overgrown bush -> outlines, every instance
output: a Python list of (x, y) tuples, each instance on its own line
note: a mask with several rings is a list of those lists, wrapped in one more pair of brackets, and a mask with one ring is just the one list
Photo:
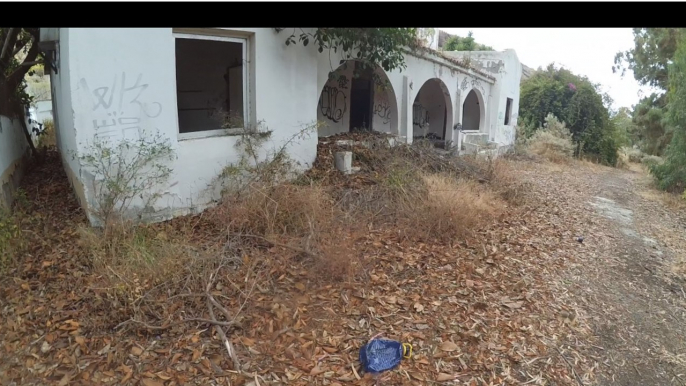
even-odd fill
[(645, 155), (640, 149), (635, 149), (631, 147), (622, 147), (621, 151), (627, 158), (629, 162), (636, 163), (641, 163), (642, 159), (646, 156)]
[(4, 274), (5, 272), (21, 253), (24, 245), (24, 240), (21, 228), (19, 223), (11, 211), (0, 204), (0, 274)]
[[(530, 133), (545, 125), (548, 115), (552, 114), (565, 124), (572, 136), (573, 142), (576, 146), (574, 155), (588, 158), (607, 165), (615, 165), (619, 143), (623, 138), (618, 131), (616, 121), (611, 120), (608, 109), (611, 99), (606, 94), (601, 94), (599, 84), (594, 84), (585, 77), (576, 75), (563, 68), (556, 68), (551, 64), (545, 70), (536, 72), (533, 76), (522, 83), (520, 103), (520, 120), (526, 128), (525, 132)], [(545, 145), (540, 151), (549, 152)]]
[(567, 162), (572, 159), (575, 149), (571, 134), (564, 122), (560, 122), (553, 114), (547, 114), (543, 127), (535, 131), (533, 135), (526, 141), (526, 148), (532, 153), (557, 163)]
[(135, 200), (140, 200), (136, 216), (141, 219), (143, 212), (161, 195), (156, 191), (171, 175), (172, 170), (168, 164), (175, 156), (168, 138), (163, 137), (158, 134), (149, 138), (143, 137), (137, 140), (122, 140), (115, 144), (107, 140), (101, 140), (97, 139), (78, 157), (82, 165), (94, 175), (94, 184), (90, 188), (94, 190), (95, 204), (92, 213), (103, 226), (124, 217), (130, 217), (128, 212)]

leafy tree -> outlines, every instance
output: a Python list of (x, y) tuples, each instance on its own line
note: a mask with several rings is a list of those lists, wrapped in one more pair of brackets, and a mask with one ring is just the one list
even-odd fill
[(610, 120), (615, 129), (615, 133), (614, 136), (619, 147), (620, 146), (631, 146), (638, 143), (638, 137), (639, 132), (636, 125), (633, 121), (632, 116), (632, 111), (626, 107), (620, 107), (617, 112), (611, 115)]
[[(26, 91), (25, 75), (32, 75), (31, 67), (42, 61), (42, 56), (38, 47), (39, 35), (39, 28), (0, 28), (0, 115), (17, 118), (24, 118), (24, 107), (30, 104), (32, 99)], [(24, 134), (34, 155), (36, 151), (27, 128), (23, 119), (20, 119), (24, 129)]]
[[(634, 77), (641, 85), (647, 85), (666, 92), (669, 86), (669, 64), (672, 60), (677, 47), (677, 40), (679, 33), (679, 29), (673, 28), (634, 28), (634, 47), (628, 51), (616, 53), (613, 72), (620, 72), (623, 76), (627, 69), (633, 71)], [(662, 153), (671, 139), (671, 130), (668, 125), (665, 115), (669, 97), (665, 94), (653, 94), (642, 99), (635, 108), (633, 116), (634, 122), (641, 131), (639, 144), (644, 152), (657, 155)]]
[(473, 37), (472, 31), (469, 31), (467, 37), (453, 36), (449, 37), (445, 42), (442, 48), (445, 51), (495, 51), (492, 47), (477, 43)]
[(638, 128), (636, 136), (639, 147), (646, 153), (654, 155), (662, 155), (672, 137), (672, 133), (667, 116), (667, 94), (658, 95), (654, 93), (649, 96), (641, 100), (634, 108), (633, 117), (633, 121)]
[(621, 72), (623, 76), (627, 69), (632, 70), (636, 80), (643, 85), (649, 85), (663, 90), (667, 90), (669, 85), (668, 74), (668, 65), (674, 56), (677, 46), (678, 29), (672, 28), (633, 28), (635, 47), (625, 52), (620, 52), (616, 54), (613, 68), (613, 72)]
[(576, 155), (582, 153), (592, 156), (601, 162), (614, 165), (616, 161), (618, 145), (615, 134), (616, 130), (614, 125), (611, 121), (607, 104), (611, 103), (611, 99), (599, 91), (600, 85), (591, 83), (586, 77), (578, 76), (563, 68), (557, 69), (551, 63), (545, 70), (539, 71), (522, 84), (520, 95), (520, 117), (524, 126), (524, 135), (529, 136), (544, 124), (547, 115), (551, 113), (565, 123), (572, 134), (572, 138), (576, 145)]
[[(321, 54), (324, 50), (343, 51), (345, 59), (357, 59), (367, 67), (381, 66), (387, 72), (398, 68), (402, 70), (406, 67), (404, 59), (404, 49), (408, 48), (414, 48), (418, 46), (418, 28), (315, 28), (314, 32), (306, 31), (301, 28), (294, 28), (292, 33), (288, 36), (285, 42), (286, 45), (301, 43), (306, 46), (311, 42), (318, 46), (318, 50)], [(276, 32), (281, 32), (285, 28), (276, 28)]]
[(673, 134), (664, 154), (665, 163), (651, 166), (651, 171), (656, 178), (660, 188), (671, 191), (683, 191), (686, 186), (686, 38), (686, 34), (680, 32), (677, 37), (677, 48), (674, 55), (673, 61), (669, 66), (669, 91), (668, 95), (669, 103), (668, 107), (667, 121), (673, 129)]

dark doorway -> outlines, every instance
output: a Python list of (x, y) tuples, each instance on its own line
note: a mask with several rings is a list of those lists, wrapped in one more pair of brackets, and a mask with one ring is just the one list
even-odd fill
[(372, 83), (371, 79), (361, 77), (359, 78), (353, 78), (351, 84), (351, 99), (350, 122), (350, 131), (367, 131), (371, 129), (372, 109)]

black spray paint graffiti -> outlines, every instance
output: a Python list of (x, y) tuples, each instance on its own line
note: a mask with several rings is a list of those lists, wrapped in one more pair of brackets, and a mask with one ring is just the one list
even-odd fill
[[(133, 85), (127, 86), (126, 73), (121, 73), (121, 82), (118, 82), (118, 76), (115, 76), (112, 82), (112, 87), (105, 86), (96, 88), (91, 91), (86, 80), (82, 78), (79, 83), (82, 90), (92, 98), (92, 109), (94, 113), (100, 110), (107, 113), (108, 118), (99, 121), (93, 118), (93, 127), (96, 132), (95, 137), (117, 138), (121, 136), (128, 138), (140, 137), (140, 112), (149, 118), (157, 118), (162, 113), (162, 105), (157, 102), (148, 103), (138, 100), (149, 85), (141, 83), (142, 73), (138, 75)], [(128, 113), (128, 117), (124, 115), (124, 111), (131, 105), (138, 106), (138, 111)]]
[(391, 120), (391, 116), (392, 112), (391, 108), (388, 103), (389, 102), (383, 101), (373, 106), (375, 107), (374, 108), (374, 114), (375, 114), (382, 118), (383, 122), (383, 124), (388, 124)]
[(347, 109), (347, 98), (345, 94), (336, 87), (324, 86), (319, 103), (320, 112), (328, 119), (336, 123), (340, 121), (344, 115)]
[(478, 79), (473, 79), (471, 83), (473, 88), (480, 90), (482, 94), (485, 94), (485, 91), (483, 87)]
[(429, 126), (430, 120), (429, 115), (429, 111), (419, 104), (415, 104), (413, 107), (413, 124), (422, 128)]

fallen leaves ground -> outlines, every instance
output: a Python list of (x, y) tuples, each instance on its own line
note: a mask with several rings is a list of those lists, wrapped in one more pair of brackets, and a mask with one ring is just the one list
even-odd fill
[[(594, 190), (602, 190), (603, 176), (626, 172), (585, 167), (563, 171), (529, 161), (514, 162), (521, 175), (532, 182), (532, 205), (511, 209), (496, 222), (478, 231), (475, 237), (456, 241), (453, 245), (408, 242), (390, 229), (369, 229), (354, 240), (354, 253), (369, 263), (367, 269), (352, 281), (322, 284), (296, 262), (285, 268), (275, 287), (256, 293), (243, 313), (246, 317), (231, 336), (245, 371), (254, 375), (250, 378), (236, 374), (220, 340), (206, 326), (184, 323), (162, 331), (112, 330), (123, 318), (111, 321), (111, 310), (103, 309), (97, 283), (80, 253), (77, 226), (86, 222), (75, 201), (56, 153), (50, 153), (48, 162), (30, 174), (24, 182), (29, 214), (23, 225), (31, 244), (30, 252), (0, 284), (0, 384), (113, 384), (142, 385), (215, 384), (370, 385), (374, 379), (357, 373), (358, 348), (377, 332), (413, 345), (414, 356), (384, 380), (385, 385), (445, 383), (471, 385), (526, 384), (587, 385), (595, 381), (596, 373), (609, 374), (618, 364), (602, 365), (608, 353), (597, 352), (604, 339), (596, 335), (603, 304), (584, 295), (583, 282), (595, 290), (599, 281), (630, 281), (629, 276), (590, 276), (599, 272), (593, 260), (612, 260), (603, 240), (613, 234), (610, 223), (596, 215), (585, 202)], [(625, 345), (619, 343), (602, 349), (620, 351)], [(614, 320), (619, 329), (628, 328), (619, 316)], [(176, 308), (177, 299), (161, 299)], [(269, 252), (278, 255), (284, 251), (275, 246)], [(586, 236), (584, 243), (575, 241), (578, 235)], [(188, 224), (188, 218), (175, 223)]]

